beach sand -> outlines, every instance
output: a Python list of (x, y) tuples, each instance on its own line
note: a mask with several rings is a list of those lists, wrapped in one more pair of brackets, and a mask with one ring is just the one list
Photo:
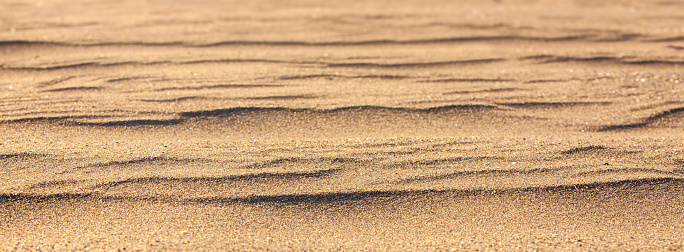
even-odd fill
[(684, 1), (552, 1), (548, 0), (452, 1), (308, 1), (28, 1), (0, 0), (0, 181), (0, 249), (7, 250), (473, 250), (684, 250), (684, 13)]

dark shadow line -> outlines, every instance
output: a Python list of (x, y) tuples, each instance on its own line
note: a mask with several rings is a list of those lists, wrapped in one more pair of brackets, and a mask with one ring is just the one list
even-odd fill
[(566, 82), (574, 80), (572, 79), (538, 79), (536, 80), (532, 80), (524, 81), (523, 83), (527, 84), (532, 83), (538, 83), (555, 82)]
[(677, 50), (684, 50), (684, 46), (680, 46), (670, 45), (666, 47), (669, 48)]
[(53, 46), (76, 47), (95, 47), (118, 46), (184, 46), (188, 43), (180, 42), (137, 42), (133, 41), (127, 42), (126, 41), (120, 42), (112, 42), (90, 43), (72, 43), (52, 41), (41, 41), (19, 40), (13, 40), (9, 41), (0, 41), (0, 46)]
[(589, 38), (591, 36), (583, 35), (578, 36), (552, 37), (537, 37), (515, 36), (485, 36), (463, 37), (457, 37), (411, 40), (392, 40), (388, 39), (380, 40), (354, 41), (342, 42), (343, 41), (321, 42), (287, 41), (226, 41), (200, 45), (193, 45), (196, 47), (209, 47), (231, 45), (249, 45), (272, 46), (352, 46), (375, 45), (399, 45), (422, 44), (448, 43), (463, 42), (480, 42), (489, 41), (493, 42), (498, 41), (512, 41), (516, 40), (523, 41), (537, 41), (546, 42), (567, 41), (580, 40)]
[(313, 179), (327, 177), (341, 170), (342, 169), (328, 169), (312, 172), (298, 172), (276, 173), (263, 173), (242, 175), (219, 177), (187, 177), (183, 178), (167, 177), (155, 177), (135, 178), (118, 181), (103, 183), (93, 186), (93, 189), (104, 188), (108, 188), (128, 184), (143, 184), (147, 183), (151, 184), (170, 183), (200, 183), (204, 182), (217, 183), (223, 183), (250, 180), (267, 180), (282, 179), (286, 180), (297, 179)]
[(512, 79), (495, 79), (475, 78), (451, 78), (449, 79), (442, 79), (428, 80), (416, 81), (420, 83), (441, 82), (497, 82), (516, 81)]
[(538, 54), (540, 55), (535, 55), (525, 56), (517, 58), (519, 60), (548, 60), (552, 59), (557, 58), (557, 56), (546, 54)]
[(678, 113), (684, 112), (684, 107), (678, 107), (680, 108), (675, 108), (665, 111), (662, 112), (647, 118), (646, 121), (652, 122), (653, 121), (660, 119), (664, 117)]
[(684, 36), (676, 36), (678, 37), (672, 37), (666, 38), (654, 39), (648, 40), (645, 42), (675, 42), (684, 41)]
[(67, 120), (72, 119), (92, 119), (105, 118), (109, 118), (112, 116), (58, 116), (56, 117), (37, 117), (25, 118), (5, 120), (0, 121), (0, 124), (18, 123), (33, 122), (41, 121), (60, 122), (67, 124)]
[(566, 155), (580, 154), (581, 153), (592, 152), (600, 150), (604, 150), (609, 149), (603, 146), (597, 146), (591, 145), (593, 146), (580, 147), (574, 148), (564, 151), (560, 152), (561, 154)]
[(245, 169), (252, 169), (270, 167), (291, 163), (300, 163), (298, 164), (307, 163), (318, 163), (341, 164), (358, 164), (362, 162), (360, 160), (352, 158), (339, 158), (341, 157), (333, 158), (323, 158), (309, 159), (303, 158), (291, 157), (289, 158), (281, 158), (273, 160), (244, 166)]
[(665, 171), (653, 169), (639, 168), (613, 168), (611, 169), (600, 170), (588, 171), (578, 172), (578, 173), (571, 175), (574, 177), (591, 175), (604, 174), (624, 173), (635, 172), (641, 172), (661, 174), (679, 176), (684, 175), (676, 172)]
[(226, 89), (247, 88), (251, 88), (274, 87), (282, 87), (285, 85), (267, 84), (221, 84), (219, 85), (196, 86), (184, 87), (173, 87), (156, 89), (151, 91), (156, 91), (161, 92), (159, 91), (181, 90), (192, 90), (215, 89)]
[(602, 127), (598, 129), (599, 132), (624, 130), (643, 127), (667, 116), (675, 114), (684, 112), (684, 107), (680, 107), (678, 108), (674, 108), (657, 114), (644, 119), (641, 122), (626, 124), (607, 126)]
[(95, 91), (105, 89), (102, 87), (92, 87), (85, 86), (81, 87), (73, 87), (59, 88), (46, 90), (40, 91), (43, 92), (57, 92), (76, 91)]
[(621, 62), (625, 64), (636, 65), (677, 65), (684, 64), (684, 61), (675, 61), (657, 60), (640, 60), (636, 61), (627, 61)]
[(304, 79), (327, 78), (337, 78), (358, 79), (368, 78), (387, 79), (405, 79), (410, 77), (405, 76), (395, 75), (372, 75), (350, 76), (342, 75), (324, 74), (319, 74), (315, 75), (306, 75), (286, 76), (278, 77), (279, 80), (299, 80)]
[(492, 58), (490, 59), (476, 59), (470, 60), (450, 61), (434, 62), (412, 63), (399, 63), (391, 64), (369, 63), (330, 63), (326, 65), (329, 67), (341, 67), (364, 68), (406, 68), (427, 67), (442, 66), (459, 65), (478, 64), (482, 64), (500, 62), (505, 60), (497, 58)]
[(349, 111), (380, 111), (384, 110), (389, 111), (412, 112), (425, 113), (437, 113), (453, 111), (480, 111), (497, 109), (497, 106), (485, 105), (450, 105), (448, 106), (433, 107), (424, 109), (387, 107), (379, 106), (355, 106), (330, 109), (314, 109), (306, 108), (296, 109), (280, 107), (240, 107), (225, 109), (221, 109), (201, 111), (193, 111), (183, 112), (179, 114), (182, 117), (229, 117), (238, 114), (261, 112), (287, 112), (294, 113), (298, 112), (321, 113), (333, 113)]
[(180, 115), (182, 117), (229, 117), (238, 114), (257, 112), (265, 112), (288, 111), (294, 112), (297, 111), (304, 111), (304, 109), (291, 109), (279, 107), (270, 108), (260, 107), (235, 107), (237, 108), (219, 109), (213, 110), (197, 111), (181, 112)]
[(189, 96), (187, 97), (181, 97), (172, 99), (152, 100), (143, 99), (137, 101), (148, 102), (168, 103), (175, 102), (179, 102), (187, 100), (196, 100), (209, 99), (211, 98), (196, 96)]
[(47, 41), (37, 41), (17, 40), (12, 40), (8, 41), (0, 41), (0, 47), (9, 46), (49, 46), (47, 45), (54, 46), (76, 46), (75, 44), (71, 44), (59, 42)]
[(273, 96), (253, 97), (241, 98), (239, 99), (248, 100), (285, 100), (304, 99), (312, 99), (316, 98), (316, 96), (310, 95), (283, 95), (279, 96)]
[(69, 77), (60, 78), (43, 82), (39, 83), (38, 86), (40, 87), (44, 87), (51, 86), (70, 80), (75, 78), (78, 76), (67, 76)]
[(141, 119), (139, 120), (127, 120), (104, 122), (73, 122), (74, 125), (89, 126), (115, 127), (129, 127), (150, 126), (167, 126), (180, 124), (185, 121), (182, 119), (155, 120), (149, 120)]
[(112, 161), (105, 163), (92, 164), (85, 166), (78, 167), (76, 168), (97, 167), (103, 167), (123, 165), (130, 165), (146, 163), (155, 162), (168, 162), (185, 163), (193, 161), (197, 161), (197, 159), (180, 159), (164, 157), (146, 157), (132, 160), (122, 161)]
[(496, 103), (499, 105), (521, 108), (526, 108), (547, 107), (567, 107), (582, 106), (603, 105), (603, 106), (612, 104), (610, 102), (524, 102), (520, 103)]
[(45, 154), (39, 154), (27, 152), (20, 152), (20, 153), (0, 154), (0, 159), (9, 159), (22, 158), (20, 159), (29, 158), (35, 158), (48, 156)]
[(567, 57), (551, 56), (551, 58), (541, 62), (542, 63), (554, 63), (575, 62), (612, 62), (610, 63), (618, 62), (622, 62), (621, 59), (622, 58), (605, 56), (599, 57), (590, 57), (586, 58), (572, 57)]
[(124, 77), (120, 78), (110, 79), (106, 80), (106, 82), (111, 83), (113, 83), (127, 81), (131, 80), (146, 79), (150, 77)]
[(4, 204), (15, 202), (35, 203), (40, 202), (56, 202), (68, 200), (75, 200), (92, 199), (100, 201), (110, 200), (115, 201), (154, 202), (192, 203), (209, 204), (338, 204), (351, 203), (381, 198), (390, 200), (402, 197), (413, 196), (431, 197), (441, 194), (457, 194), (453, 196), (491, 195), (496, 194), (502, 195), (507, 194), (548, 192), (578, 192), (602, 189), (618, 188), (622, 190), (650, 185), (669, 184), (675, 184), (680, 185), (684, 183), (684, 179), (678, 178), (644, 178), (605, 182), (552, 186), (503, 189), (497, 190), (487, 189), (465, 190), (438, 190), (434, 189), (418, 190), (369, 191), (307, 194), (299, 194), (243, 197), (234, 198), (220, 197), (185, 199), (166, 197), (142, 197), (120, 196), (103, 196), (96, 193), (79, 194), (75, 193), (65, 193), (45, 195), (27, 194), (0, 194), (0, 203)]
[(638, 128), (648, 125), (650, 123), (644, 122), (640, 123), (624, 124), (619, 125), (605, 126), (598, 129), (599, 132), (614, 131), (624, 130)]
[(383, 110), (396, 111), (407, 112), (430, 113), (439, 113), (455, 111), (463, 111), (470, 112), (477, 111), (494, 110), (499, 109), (495, 106), (476, 104), (470, 105), (451, 105), (435, 107), (425, 108), (422, 109), (418, 108), (386, 107), (380, 106), (359, 106), (345, 107), (326, 110), (322, 110), (322, 112), (334, 112), (356, 110)]
[(566, 57), (543, 55), (538, 56), (524, 57), (520, 59), (546, 59), (538, 63), (543, 64), (555, 63), (578, 62), (605, 63), (619, 64), (636, 65), (677, 65), (684, 64), (684, 61), (653, 60), (627, 60), (623, 57), (612, 57), (608, 56), (594, 57), (583, 58), (577, 57)]
[(81, 47), (129, 46), (172, 46), (195, 47), (239, 46), (352, 46), (375, 45), (399, 45), (422, 44), (448, 43), (465, 42), (485, 42), (489, 41), (493, 42), (502, 41), (533, 41), (548, 42), (587, 40), (593, 37), (593, 35), (584, 35), (553, 37), (540, 37), (509, 35), (504, 36), (484, 36), (462, 37), (453, 37), (426, 39), (408, 40), (394, 40), (388, 39), (357, 41), (340, 41), (318, 42), (296, 41), (251, 41), (245, 40), (225, 41), (203, 44), (194, 44), (186, 42), (177, 41), (171, 42), (154, 42), (132, 41), (89, 43), (71, 43), (51, 41), (36, 41), (22, 40), (0, 41), (0, 46), (43, 46), (47, 45), (58, 46)]
[(632, 41), (638, 38), (642, 37), (642, 35), (641, 34), (633, 33), (626, 33), (624, 34), (617, 34), (617, 36), (615, 36), (608, 38), (598, 38), (590, 40), (593, 42), (617, 42), (628, 41)]
[(505, 92), (509, 92), (518, 91), (522, 89), (514, 88), (495, 88), (493, 89), (471, 90), (457, 91), (455, 91), (442, 93), (443, 95), (462, 94), (481, 93), (488, 93)]
[(4, 66), (0, 69), (7, 70), (30, 71), (44, 71), (61, 70), (74, 68), (93, 67), (106, 67), (128, 65), (146, 65), (157, 64), (161, 64), (164, 62), (153, 62), (149, 63), (135, 62), (122, 62), (108, 63), (88, 62), (83, 63), (52, 66), (36, 67), (8, 67)]
[(183, 61), (178, 62), (168, 61), (138, 62), (134, 61), (118, 62), (111, 63), (89, 62), (74, 64), (52, 66), (32, 67), (11, 67), (0, 65), (0, 69), (4, 70), (27, 71), (47, 71), (89, 67), (101, 67), (124, 66), (128, 65), (133, 66), (147, 66), (165, 64), (188, 65), (195, 64), (218, 63), (274, 63), (297, 64), (321, 64), (317, 62), (292, 62), (276, 60), (254, 59), (215, 59), (211, 60), (205, 60)]

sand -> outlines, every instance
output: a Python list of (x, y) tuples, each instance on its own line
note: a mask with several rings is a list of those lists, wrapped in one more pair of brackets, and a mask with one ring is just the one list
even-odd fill
[(684, 14), (684, 1), (549, 1), (545, 0), (455, 1), (296, 1), (18, 1), (0, 1), (0, 249), (5, 250), (434, 250), (684, 250)]

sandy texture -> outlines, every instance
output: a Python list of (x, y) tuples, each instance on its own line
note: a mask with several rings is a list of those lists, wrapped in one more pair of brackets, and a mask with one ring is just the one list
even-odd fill
[(455, 1), (320, 1), (298, 0), (276, 1), (29, 1), (1, 0), (0, 9), (0, 249), (19, 250), (147, 249), (216, 250), (374, 250), (605, 249), (684, 250), (684, 13), (684, 0), (629, 1), (549, 1), (545, 0)]

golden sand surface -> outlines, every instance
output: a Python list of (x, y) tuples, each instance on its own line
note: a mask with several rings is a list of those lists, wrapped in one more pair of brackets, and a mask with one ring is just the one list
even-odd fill
[(684, 242), (684, 0), (619, 0), (591, 1), (513, 0), (479, 1), (416, 0), (280, 1), (252, 0), (213, 1), (0, 0), (0, 250), (249, 250), (455, 251), (462, 250), (683, 250)]

